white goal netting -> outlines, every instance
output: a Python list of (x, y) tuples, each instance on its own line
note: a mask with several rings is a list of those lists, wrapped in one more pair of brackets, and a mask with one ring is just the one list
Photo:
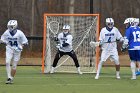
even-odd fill
[[(87, 73), (94, 73), (96, 68), (96, 62), (98, 61), (97, 57), (97, 55), (98, 57), (96, 48), (91, 48), (89, 44), (91, 40), (92, 41), (97, 41), (97, 37), (99, 32), (98, 24), (99, 20), (98, 15), (77, 15), (79, 16), (71, 15), (62, 16), (60, 15), (56, 16), (52, 15), (46, 15), (45, 18), (46, 23), (45, 30), (46, 31), (44, 36), (45, 40), (45, 44), (44, 45), (45, 47), (44, 52), (45, 50), (43, 57), (44, 55), (44, 72), (48, 73), (50, 71), (56, 52), (57, 52), (56, 43), (54, 40), (54, 33), (52, 33), (52, 32), (49, 25), (50, 25), (50, 22), (55, 21), (59, 23), (58, 29), (58, 33), (62, 32), (63, 31), (62, 28), (64, 24), (69, 24), (71, 27), (71, 31), (70, 31), (73, 36), (73, 49), (75, 52), (77, 56), (81, 69), (82, 72)], [(77, 71), (73, 61), (69, 56), (63, 56), (59, 61), (55, 70), (57, 72), (75, 72)], [(51, 29), (57, 29), (55, 27)], [(52, 25), (51, 27), (53, 27)]]

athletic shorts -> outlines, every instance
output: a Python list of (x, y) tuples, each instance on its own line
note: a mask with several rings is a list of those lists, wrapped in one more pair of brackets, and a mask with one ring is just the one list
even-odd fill
[(140, 61), (140, 50), (128, 50), (129, 55), (130, 59), (130, 60), (135, 61)]

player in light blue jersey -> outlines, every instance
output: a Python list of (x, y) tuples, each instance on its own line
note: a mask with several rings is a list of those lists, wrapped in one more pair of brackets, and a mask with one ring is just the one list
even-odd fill
[(136, 72), (135, 74), (136, 68), (136, 62), (138, 62), (138, 67), (140, 67), (140, 27), (138, 26), (139, 22), (139, 19), (135, 18), (134, 19), (130, 27), (126, 29), (125, 33), (123, 46), (122, 46), (124, 50), (127, 46), (128, 47), (128, 51), (131, 62), (130, 65), (132, 72), (132, 78), (130, 79), (136, 79)]

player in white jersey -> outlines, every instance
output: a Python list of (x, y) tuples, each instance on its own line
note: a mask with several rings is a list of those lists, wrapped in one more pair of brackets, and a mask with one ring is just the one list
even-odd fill
[(55, 41), (58, 41), (60, 43), (57, 45), (58, 51), (55, 56), (54, 61), (52, 65), (52, 67), (50, 73), (54, 73), (54, 71), (59, 59), (64, 55), (69, 55), (73, 60), (77, 69), (77, 71), (79, 74), (83, 74), (82, 73), (80, 70), (80, 68), (78, 60), (76, 55), (73, 49), (72, 48), (72, 40), (73, 38), (69, 31), (70, 31), (70, 26), (68, 25), (64, 25), (63, 28), (63, 32), (59, 33), (57, 38), (55, 38)]
[[(7, 74), (8, 80), (7, 78), (6, 84), (10, 84), (13, 83), (13, 79), (16, 73), (16, 68), (18, 63), (20, 59), (21, 53), (22, 50), (24, 45), (28, 44), (28, 41), (26, 37), (22, 31), (17, 29), (18, 25), (17, 20), (10, 20), (7, 25), (7, 27), (8, 29), (3, 33), (1, 37), (1, 41), (5, 44), (6, 44), (6, 68)], [(10, 65), (12, 61), (12, 68)]]
[(95, 79), (99, 79), (99, 76), (102, 65), (110, 56), (111, 61), (114, 61), (116, 69), (116, 78), (119, 79), (120, 79), (119, 70), (120, 72), (120, 66), (118, 53), (117, 48), (117, 41), (122, 41), (123, 39), (121, 34), (117, 28), (115, 27), (114, 26), (114, 20), (111, 18), (106, 18), (106, 27), (102, 28), (100, 34), (99, 39), (101, 50), (102, 50), (100, 62), (99, 61), (96, 77), (95, 75)]

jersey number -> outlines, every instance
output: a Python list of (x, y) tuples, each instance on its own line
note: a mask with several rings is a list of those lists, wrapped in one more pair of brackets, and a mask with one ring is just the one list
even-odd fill
[(13, 46), (18, 46), (18, 45), (17, 41), (9, 41), (10, 45)]
[(137, 32), (133, 32), (134, 40), (134, 42), (140, 42), (140, 31), (135, 31)]
[(108, 42), (111, 42), (111, 37), (109, 37), (108, 40)]

